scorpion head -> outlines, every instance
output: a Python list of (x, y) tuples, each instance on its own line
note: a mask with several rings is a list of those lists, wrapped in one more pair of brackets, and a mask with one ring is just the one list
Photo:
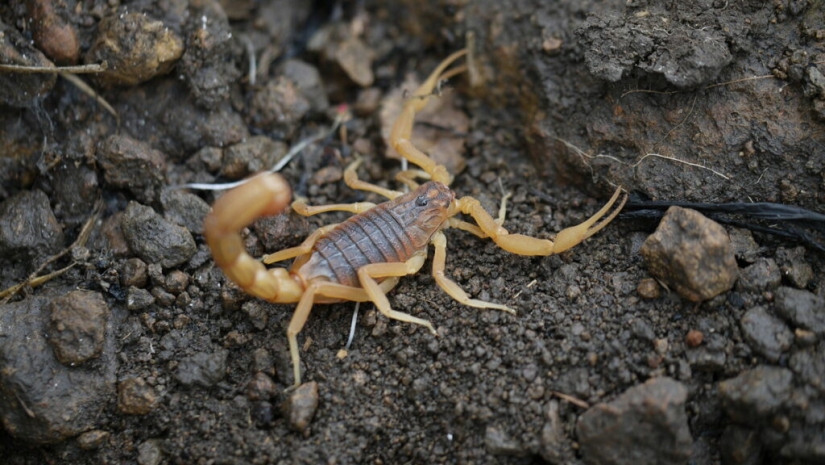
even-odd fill
[(419, 242), (416, 246), (426, 245), (433, 233), (439, 230), (443, 224), (451, 215), (451, 205), (455, 198), (455, 194), (449, 187), (442, 183), (434, 181), (430, 181), (420, 186), (415, 190), (394, 199), (390, 208), (394, 215), (403, 225), (415, 242)]

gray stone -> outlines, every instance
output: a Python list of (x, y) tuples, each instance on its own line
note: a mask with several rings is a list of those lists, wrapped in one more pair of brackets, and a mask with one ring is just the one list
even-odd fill
[(212, 353), (199, 353), (181, 360), (174, 376), (177, 381), (184, 385), (189, 386), (197, 385), (203, 387), (211, 387), (220, 381), (226, 374), (228, 351), (222, 349)]
[(159, 264), (164, 268), (171, 268), (179, 266), (188, 261), (196, 252), (196, 245), (191, 234), (183, 227), (172, 223), (160, 216), (150, 207), (142, 205), (136, 202), (130, 202), (122, 219), (122, 230), (132, 252), (146, 262)]
[[(0, 256), (34, 262), (59, 250), (64, 245), (64, 236), (61, 228), (52, 211), (48, 197), (40, 190), (23, 191), (0, 203)], [(36, 267), (38, 263), (30, 263), (29, 269)]]
[(624, 464), (631, 465), (665, 463), (672, 464), (687, 464), (692, 454), (692, 442), (685, 409), (687, 390), (684, 385), (670, 378), (655, 378), (627, 390), (612, 402), (597, 404), (582, 414), (576, 426), (576, 430), (581, 446), (581, 451), (584, 461), (589, 464)]
[(807, 291), (786, 287), (780, 287), (777, 291), (775, 297), (776, 310), (779, 315), (789, 321), (795, 326), (812, 331), (821, 337), (825, 336), (825, 299)]
[(49, 305), (50, 324), (48, 331), (48, 340), (58, 360), (65, 365), (73, 366), (82, 363), (91, 358), (99, 357), (102, 351), (108, 322), (111, 314), (109, 307), (101, 295), (97, 292), (77, 290), (52, 300)]
[(746, 312), (741, 321), (742, 331), (749, 345), (757, 352), (773, 362), (777, 361), (783, 352), (787, 351), (793, 343), (794, 339), (793, 333), (781, 319), (773, 315), (764, 307), (759, 306), (751, 309)]
[(789, 369), (763, 365), (751, 370), (743, 372), (737, 377), (723, 381), (719, 383), (719, 393), (724, 407), (729, 416), (738, 423), (752, 425), (766, 422), (788, 399), (791, 393), (793, 374)]

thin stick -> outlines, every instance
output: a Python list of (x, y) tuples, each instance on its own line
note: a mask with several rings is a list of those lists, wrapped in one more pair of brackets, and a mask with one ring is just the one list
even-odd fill
[(52, 67), (30, 66), (7, 64), (0, 64), (0, 71), (25, 74), (32, 74), (36, 73), (49, 74), (60, 73), (85, 74), (93, 74), (100, 73), (108, 69), (108, 65), (105, 61), (100, 64), (91, 64), (75, 66)]

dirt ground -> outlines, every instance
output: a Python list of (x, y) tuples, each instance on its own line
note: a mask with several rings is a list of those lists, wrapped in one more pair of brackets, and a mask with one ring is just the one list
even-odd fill
[[(621, 217), (581, 245), (553, 257), (518, 257), (464, 231), (448, 230), (447, 273), (473, 298), (508, 304), (517, 315), (459, 305), (436, 286), (428, 263), (388, 294), (394, 309), (431, 321), (439, 334), (384, 318), (370, 305), (361, 305), (352, 345), (345, 354), (355, 304), (317, 305), (299, 337), (306, 390), (286, 392), (293, 379), (285, 334), (293, 308), (252, 299), (226, 280), (204, 243), (202, 222), (217, 194), (180, 185), (236, 180), (277, 163), (293, 146), (328, 130), (347, 105), (345, 128), (314, 141), (281, 172), (310, 205), (382, 200), (345, 186), (341, 172), (358, 155), (365, 158), (360, 177), (393, 189), (400, 162), (388, 156), (384, 134), (404, 96), (449, 54), (467, 45), (473, 52), (469, 71), (445, 85), (436, 110), (420, 118), (418, 143), (456, 172), (452, 188), (496, 212), (504, 192), (510, 192), (505, 228), (545, 239), (595, 213), (618, 185), (644, 199), (695, 202), (774, 202), (822, 212), (825, 195), (825, 9), (819, 1), (577, 1), (317, 2), (248, 0), (12, 0), (0, 6), (0, 63), (41, 67), (108, 63), (102, 74), (79, 74), (112, 108), (112, 112), (63, 76), (0, 71), (0, 289), (71, 266), (42, 284), (26, 286), (0, 303), (0, 454), (11, 464), (68, 463), (210, 464), (279, 463), (692, 463), (824, 463), (825, 455), (825, 290), (822, 220), (793, 226), (809, 235), (807, 242), (726, 225), (739, 278), (732, 289), (701, 303), (688, 300), (653, 280), (640, 250), (658, 220)], [(317, 227), (347, 218), (333, 212), (305, 219), (291, 213), (259, 221), (243, 232), (246, 248), (255, 256), (298, 244)]]

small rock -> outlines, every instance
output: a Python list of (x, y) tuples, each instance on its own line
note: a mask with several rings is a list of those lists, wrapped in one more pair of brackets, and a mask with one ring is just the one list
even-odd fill
[(127, 260), (122, 269), (121, 276), (121, 284), (126, 287), (133, 287), (142, 288), (147, 284), (148, 280), (147, 266), (145, 262), (138, 258), (132, 258)]
[(540, 439), (541, 443), (539, 452), (542, 458), (551, 464), (557, 464), (572, 463), (574, 455), (570, 442), (566, 437), (564, 426), (559, 414), (559, 405), (558, 401), (554, 400), (549, 402), (546, 415), (547, 419), (541, 431), (541, 435)]
[(131, 86), (147, 81), (154, 77), (168, 73), (183, 53), (184, 49), (183, 41), (175, 32), (160, 21), (153, 19), (141, 12), (129, 11), (125, 7), (104, 18), (98, 24), (96, 37), (85, 57), (85, 63), (100, 63), (105, 61), (109, 64), (107, 70), (96, 76), (102, 84)]
[(250, 115), (253, 125), (265, 131), (280, 131), (289, 136), (296, 131), (301, 120), (310, 110), (310, 104), (292, 81), (282, 76), (268, 81), (254, 93), (250, 102)]
[(251, 401), (267, 401), (273, 398), (276, 392), (276, 387), (274, 381), (266, 374), (262, 372), (257, 372), (247, 386), (247, 398)]
[(122, 413), (132, 415), (146, 415), (156, 408), (158, 399), (153, 387), (147, 384), (143, 378), (134, 377), (126, 379), (120, 382), (118, 386), (118, 410)]
[(374, 82), (374, 75), (372, 71), (372, 66), (374, 58), (374, 53), (352, 30), (346, 23), (331, 23), (317, 31), (308, 44), (308, 48), (315, 52), (320, 52), (326, 60), (336, 62), (351, 80), (362, 87), (369, 87)]
[(186, 386), (193, 386), (210, 387), (219, 382), (226, 374), (228, 351), (224, 350), (219, 350), (211, 354), (205, 353), (199, 353), (181, 360), (175, 373), (175, 379), (182, 384)]
[(780, 263), (780, 269), (783, 276), (795, 287), (802, 289), (806, 288), (810, 282), (814, 279), (814, 275), (812, 267), (805, 259), (805, 248), (801, 246), (790, 250), (782, 248), (777, 249), (778, 260)]
[[(2, 72), (0, 76), (0, 103), (15, 107), (27, 107), (48, 93), (55, 85), (57, 78), (57, 73), (12, 73)], [(0, 20), (0, 61), (4, 64), (45, 68), (54, 68), (54, 64), (39, 50), (35, 47), (30, 38), (25, 38), (15, 27), (7, 25)]]
[(636, 465), (643, 463), (687, 464), (692, 454), (692, 440), (685, 410), (687, 391), (684, 385), (670, 378), (654, 378), (641, 385), (630, 388), (609, 404), (601, 403), (590, 408), (580, 416), (576, 429), (581, 446), (580, 450), (586, 462), (592, 464), (625, 464)]
[(317, 68), (310, 64), (296, 59), (288, 59), (283, 66), (283, 75), (294, 82), (303, 95), (310, 104), (312, 111), (319, 113), (325, 112), (329, 107), (329, 103), (321, 76)]
[(661, 289), (659, 285), (654, 278), (643, 278), (639, 283), (637, 287), (637, 293), (642, 297), (646, 299), (655, 299), (661, 297)]
[(762, 463), (761, 456), (761, 443), (758, 431), (750, 429), (746, 427), (737, 425), (728, 425), (723, 432), (720, 442), (720, 446), (723, 463), (730, 464), (753, 465), (758, 465)]
[(168, 221), (156, 213), (151, 207), (145, 206), (133, 201), (129, 203), (122, 220), (122, 229), (131, 250), (147, 263), (158, 263), (164, 268), (171, 268), (179, 266), (188, 261), (197, 251), (193, 237), (186, 229)]
[(669, 286), (685, 299), (695, 302), (708, 300), (732, 288), (736, 280), (738, 269), (727, 234), (721, 226), (695, 211), (674, 206), (669, 208), (656, 231), (645, 242), (640, 250), (652, 275)]
[(302, 384), (293, 390), (288, 396), (283, 405), (284, 416), (288, 419), (289, 424), (291, 428), (303, 434), (307, 432), (310, 423), (314, 415), (319, 403), (318, 386), (315, 381)]
[(791, 355), (788, 365), (799, 380), (807, 384), (821, 393), (825, 393), (825, 344), (820, 344), (815, 347), (810, 347), (797, 351)]
[(80, 43), (77, 30), (71, 20), (76, 14), (70, 10), (69, 3), (63, 1), (45, 0), (28, 0), (25, 4), (29, 15), (33, 38), (39, 49), (57, 63), (63, 65), (72, 65), (77, 62), (80, 50)]
[(789, 287), (780, 287), (775, 294), (775, 306), (777, 314), (789, 321), (795, 326), (811, 331), (821, 337), (825, 337), (825, 299), (810, 292)]
[(253, 419), (258, 427), (263, 428), (269, 428), (274, 424), (277, 412), (273, 404), (268, 401), (253, 402), (253, 407), (251, 413)]
[(742, 262), (750, 264), (754, 263), (759, 257), (759, 246), (755, 241), (751, 232), (746, 229), (731, 227), (729, 235), (733, 251), (736, 258)]
[(775, 261), (771, 258), (760, 258), (753, 264), (743, 269), (740, 274), (736, 285), (736, 289), (741, 292), (750, 292), (759, 293), (777, 288), (781, 283), (781, 275), (780, 270)]
[(114, 331), (107, 327), (103, 350), (95, 364), (83, 364), (78, 367), (68, 367), (58, 362), (50, 348), (43, 328), (52, 300), (63, 296), (50, 296), (47, 291), (18, 302), (0, 306), (0, 365), (3, 369), (0, 379), (0, 418), (6, 432), (29, 443), (40, 444), (50, 444), (57, 443), (95, 428), (101, 420), (100, 416), (115, 393), (115, 373), (117, 366), (115, 350)]
[(288, 147), (283, 142), (275, 141), (265, 136), (253, 136), (244, 141), (227, 148), (224, 152), (222, 174), (230, 179), (240, 179), (247, 176), (273, 167), (288, 151)]
[(498, 427), (493, 425), (488, 425), (485, 431), (485, 447), (488, 453), (498, 456), (524, 456), (528, 455), (528, 451), (524, 449), (521, 443), (515, 439), (511, 438), (508, 434)]
[(155, 298), (148, 290), (134, 287), (130, 287), (127, 292), (127, 308), (131, 311), (138, 311), (147, 308), (155, 303)]
[(104, 172), (104, 179), (111, 185), (117, 188), (126, 189), (142, 202), (151, 203), (155, 201), (160, 193), (160, 187), (165, 181), (164, 173), (166, 168), (165, 156), (160, 152), (151, 148), (148, 144), (125, 135), (112, 135), (99, 144), (96, 155), (97, 160)]
[(109, 432), (100, 430), (91, 430), (81, 434), (77, 439), (78, 446), (83, 450), (91, 450), (96, 449), (109, 439), (111, 435)]
[[(359, 116), (363, 117), (372, 115), (377, 111), (381, 103), (381, 100), (383, 93), (380, 88), (372, 87), (360, 91), (355, 103), (353, 105), (353, 111)], [(363, 154), (367, 152), (359, 152)]]
[(702, 371), (713, 372), (723, 371), (727, 360), (727, 341), (724, 337), (717, 333), (711, 333), (705, 338), (705, 344), (686, 351), (687, 358), (691, 368)]
[(190, 5), (189, 14), (199, 21), (187, 21), (185, 26), (187, 31), (186, 50), (175, 70), (188, 85), (195, 102), (202, 107), (212, 110), (217, 109), (219, 105), (229, 100), (230, 91), (241, 75), (241, 71), (236, 64), (237, 48), (238, 44), (223, 8), (226, 3), (210, 2), (198, 2)]
[(55, 202), (55, 213), (65, 221), (75, 224), (80, 224), (84, 222), (92, 211), (97, 200), (100, 196), (100, 192), (97, 175), (95, 171), (84, 165), (77, 166), (73, 163), (66, 163), (52, 171), (54, 177), (52, 184), (54, 191), (51, 197)]
[(159, 465), (163, 458), (163, 451), (159, 440), (154, 439), (150, 439), (140, 444), (137, 448), (138, 453), (137, 462), (140, 465)]
[(196, 195), (177, 189), (165, 189), (161, 194), (160, 202), (163, 208), (165, 218), (173, 223), (183, 226), (193, 234), (203, 234), (203, 220), (211, 209), (208, 203)]
[(791, 393), (793, 374), (789, 369), (771, 366), (760, 366), (756, 368), (742, 373), (737, 377), (723, 381), (719, 383), (719, 392), (723, 406), (730, 417), (738, 423), (751, 425), (768, 422), (770, 418), (789, 398)]
[(77, 290), (52, 300), (49, 306), (50, 315), (49, 342), (58, 360), (64, 365), (73, 366), (82, 363), (91, 358), (98, 357), (102, 351), (108, 321), (111, 313), (107, 304), (103, 298), (98, 292), (84, 291)]
[(178, 270), (172, 270), (167, 274), (164, 285), (165, 289), (169, 292), (176, 295), (185, 291), (189, 284), (189, 275), (182, 271)]
[(742, 331), (750, 346), (757, 352), (773, 362), (778, 361), (781, 354), (790, 348), (794, 339), (793, 334), (783, 321), (769, 313), (765, 307), (756, 307), (747, 311), (741, 321)]
[(122, 224), (123, 212), (120, 211), (105, 219), (104, 219), (97, 236), (94, 241), (94, 248), (98, 250), (103, 250), (116, 256), (122, 257), (130, 254), (129, 247), (122, 230)]
[(688, 346), (689, 347), (693, 348), (697, 347), (701, 345), (704, 337), (704, 335), (701, 331), (692, 329), (688, 331), (688, 332), (685, 338), (685, 341)]
[(267, 350), (263, 348), (258, 348), (253, 351), (250, 369), (255, 372), (264, 372), (270, 375), (274, 375), (274, 360), (271, 353)]
[(262, 330), (267, 327), (268, 315), (266, 309), (262, 303), (256, 300), (252, 300), (242, 304), (241, 310), (248, 316), (253, 326), (258, 330)]
[(0, 255), (6, 257), (30, 262), (30, 269), (36, 267), (41, 258), (47, 256), (60, 250), (64, 243), (64, 236), (61, 228), (52, 211), (48, 197), (40, 190), (23, 191), (0, 203)]
[(305, 217), (286, 213), (257, 219), (251, 226), (256, 236), (261, 242), (266, 251), (273, 252), (300, 244), (314, 229)]

